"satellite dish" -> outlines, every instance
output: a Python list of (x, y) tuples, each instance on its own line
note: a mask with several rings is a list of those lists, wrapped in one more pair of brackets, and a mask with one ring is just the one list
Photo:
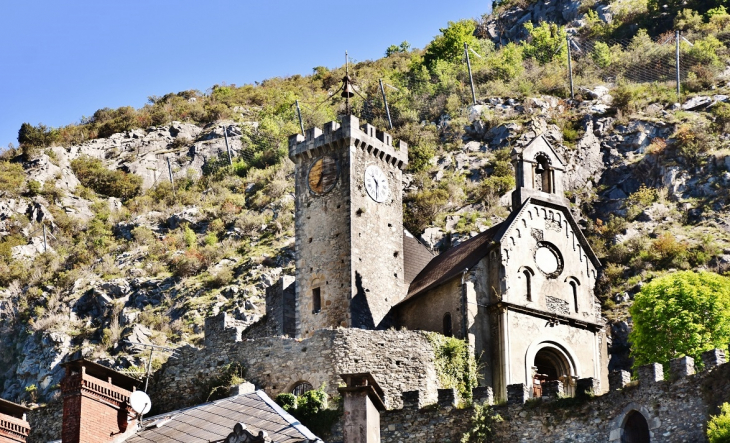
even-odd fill
[(131, 394), (129, 399), (130, 405), (135, 412), (141, 415), (145, 414), (150, 411), (151, 405), (151, 401), (149, 397), (145, 392), (141, 391), (136, 391)]

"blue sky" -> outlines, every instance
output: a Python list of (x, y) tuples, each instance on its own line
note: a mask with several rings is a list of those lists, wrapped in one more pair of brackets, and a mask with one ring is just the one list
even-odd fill
[(413, 47), (422, 48), (450, 21), (479, 17), (490, 9), (491, 0), (351, 1), (329, 0), (280, 1), (184, 0), (64, 1), (0, 0), (0, 150), (11, 142), (17, 146), (17, 132), (23, 122), (60, 126), (75, 122), (103, 107), (144, 106), (148, 96), (193, 89), (204, 91), (215, 84), (246, 84), (272, 77), (311, 73), (314, 66), (336, 67), (344, 63), (344, 50), (356, 61), (380, 58), (388, 46), (407, 40)]

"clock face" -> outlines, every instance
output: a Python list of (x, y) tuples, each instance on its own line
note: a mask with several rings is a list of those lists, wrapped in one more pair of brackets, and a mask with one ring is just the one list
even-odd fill
[(377, 202), (385, 202), (389, 197), (389, 187), (388, 180), (384, 172), (376, 165), (371, 165), (366, 168), (364, 179), (366, 191), (373, 200)]
[(311, 191), (316, 194), (324, 194), (331, 190), (335, 185), (339, 174), (339, 170), (337, 158), (333, 156), (325, 156), (316, 160), (310, 167), (308, 175), (308, 184)]

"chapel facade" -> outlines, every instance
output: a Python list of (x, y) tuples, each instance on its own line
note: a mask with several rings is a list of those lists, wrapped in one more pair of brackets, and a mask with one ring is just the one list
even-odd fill
[(600, 264), (570, 212), (563, 190), (564, 161), (542, 135), (511, 154), (517, 183), (512, 195), (512, 211), (506, 220), (436, 256), (403, 228), (402, 173), (408, 160), (406, 144), (393, 147), (390, 135), (366, 124), (360, 127), (357, 117), (347, 115), (341, 123), (332, 122), (289, 138), (289, 155), (296, 167), (295, 235), (296, 263), (293, 336), (308, 337), (318, 329), (337, 327), (376, 329), (395, 327), (438, 332), (467, 340), (480, 362), (484, 385), (492, 386), (496, 398), (506, 398), (506, 389), (509, 384), (525, 383), (534, 396), (541, 396), (540, 388), (546, 381), (561, 380), (570, 395), (577, 379), (591, 377), (601, 381), (602, 390), (607, 389), (607, 342), (599, 305), (593, 290)]

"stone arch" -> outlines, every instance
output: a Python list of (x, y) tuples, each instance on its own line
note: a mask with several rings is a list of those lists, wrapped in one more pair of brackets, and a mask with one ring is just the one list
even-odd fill
[[(565, 375), (570, 380), (581, 377), (581, 371), (579, 361), (574, 353), (567, 343), (560, 339), (556, 338), (549, 339), (539, 339), (533, 342), (527, 349), (525, 356), (525, 382), (532, 393), (533, 387), (533, 367), (538, 356), (553, 359), (557, 369), (563, 369), (566, 373), (557, 375)], [(570, 395), (572, 392), (572, 388), (569, 384), (564, 382), (564, 391)]]
[[(657, 417), (653, 416), (647, 408), (635, 402), (631, 402), (625, 406), (619, 415), (613, 419), (609, 426), (610, 431), (609, 438), (609, 442), (624, 443), (643, 443), (642, 440), (627, 440), (623, 437), (629, 437), (625, 431), (627, 425), (636, 426), (637, 421), (640, 425), (642, 420), (636, 420), (641, 418), (646, 424), (648, 435), (648, 439), (643, 441), (649, 442), (654, 441), (655, 431), (661, 426), (661, 422)], [(639, 418), (636, 414), (641, 416)]]
[(580, 285), (580, 281), (576, 277), (572, 276), (568, 276), (564, 282), (567, 283), (570, 288), (570, 299), (573, 304), (573, 309), (575, 313), (579, 313), (579, 294), (578, 289)]

